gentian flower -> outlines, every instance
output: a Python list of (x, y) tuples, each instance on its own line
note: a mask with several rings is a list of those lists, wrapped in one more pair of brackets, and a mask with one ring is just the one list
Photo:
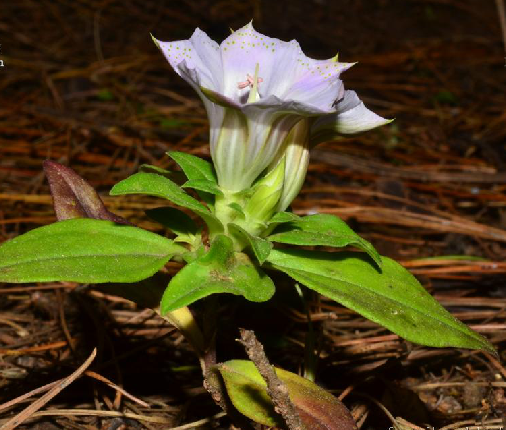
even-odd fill
[(251, 23), (234, 32), (219, 45), (197, 27), (190, 39), (172, 42), (155, 41), (175, 71), (195, 89), (205, 104), (210, 123), (210, 136), (211, 154), (220, 186), (226, 195), (245, 191), (263, 174), (275, 168), (283, 157), (285, 165), (285, 181), (277, 206), (278, 211), (284, 210), (298, 193), (306, 174), (310, 145), (334, 138), (337, 134), (350, 134), (368, 130), (390, 122), (366, 108), (354, 91), (345, 90), (339, 75), (354, 64), (338, 62), (336, 57), (326, 60), (315, 60), (305, 56), (296, 40), (286, 42), (257, 33)]

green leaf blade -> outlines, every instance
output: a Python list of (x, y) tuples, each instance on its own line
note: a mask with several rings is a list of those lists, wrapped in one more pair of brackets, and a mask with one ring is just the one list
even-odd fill
[(240, 226), (233, 223), (229, 223), (228, 228), (231, 233), (240, 237), (242, 241), (246, 242), (250, 246), (254, 253), (259, 263), (259, 264), (263, 264), (267, 258), (273, 246), (271, 242), (265, 239), (252, 235)]
[(276, 226), (284, 223), (293, 222), (299, 221), (301, 218), (297, 215), (291, 212), (278, 212), (270, 219), (268, 223), (269, 227), (274, 226), (272, 225)]
[(187, 153), (176, 151), (166, 152), (183, 170), (189, 180), (206, 180), (217, 184), (217, 177), (212, 164), (205, 160)]
[(208, 208), (182, 190), (179, 186), (167, 178), (154, 173), (145, 173), (141, 172), (133, 175), (120, 182), (113, 187), (110, 192), (111, 195), (142, 194), (150, 195), (167, 199), (178, 205), (193, 211), (201, 217), (212, 231), (223, 231), (223, 226), (219, 220), (210, 212)]
[(184, 188), (191, 188), (204, 193), (220, 196), (223, 196), (223, 192), (220, 189), (217, 184), (206, 179), (193, 179), (185, 182), (182, 186)]
[(116, 224), (110, 221), (91, 219), (72, 219), (59, 222), (35, 229), (25, 234), (6, 242), (0, 246), (0, 282), (35, 282), (68, 281), (88, 283), (117, 282), (136, 282), (155, 274), (173, 255), (184, 253), (186, 249), (159, 235), (134, 227)]
[(175, 151), (167, 152), (167, 153), (181, 168), (189, 180), (182, 187), (187, 187), (194, 188), (202, 199), (208, 204), (214, 204), (214, 195), (223, 195), (217, 183), (217, 178), (212, 164), (205, 160), (187, 153)]
[(272, 250), (267, 260), (275, 268), (287, 274), (295, 280), (359, 313), (369, 319), (387, 328), (407, 340), (425, 345), (437, 347), (459, 347), (485, 350), (495, 354), (494, 348), (487, 340), (454, 317), (431, 296), (408, 271), (394, 261), (382, 256), (382, 273), (378, 272), (366, 259), (356, 253), (339, 252), (331, 253), (297, 250)]
[(343, 247), (352, 245), (366, 252), (381, 269), (381, 259), (378, 253), (370, 243), (357, 234), (342, 220), (336, 216), (325, 214), (316, 214), (307, 216), (280, 226), (276, 231), (266, 238), (271, 241), (288, 244), (308, 246), (316, 246)]
[(161, 305), (161, 313), (165, 314), (181, 307), (186, 306), (202, 298), (215, 293), (229, 293), (243, 296), (249, 301), (262, 302), (271, 298), (275, 289), (272, 280), (256, 266), (252, 264), (248, 257), (244, 254), (234, 252), (231, 239), (223, 235), (218, 235), (214, 241), (208, 253), (187, 265), (172, 278), (162, 298)]

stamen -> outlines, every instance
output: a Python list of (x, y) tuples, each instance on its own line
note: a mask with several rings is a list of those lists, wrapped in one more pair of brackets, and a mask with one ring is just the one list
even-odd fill
[[(243, 82), (238, 83), (238, 85), (237, 85), (239, 89), (243, 89), (249, 86), (253, 86), (254, 85), (254, 81), (253, 77), (250, 76), (252, 75), (247, 74), (247, 80)], [(263, 82), (263, 78), (259, 77), (257, 79), (257, 83), (259, 83)]]

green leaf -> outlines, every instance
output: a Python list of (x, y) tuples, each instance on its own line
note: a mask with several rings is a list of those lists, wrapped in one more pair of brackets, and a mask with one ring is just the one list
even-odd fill
[(192, 180), (188, 180), (181, 186), (184, 188), (190, 188), (210, 194), (215, 195), (223, 196), (223, 193), (217, 185), (217, 184), (213, 182), (206, 179), (196, 179)]
[(214, 199), (212, 195), (223, 195), (217, 184), (217, 178), (212, 164), (205, 160), (187, 153), (175, 151), (167, 152), (167, 153), (182, 169), (189, 181), (184, 186), (194, 188), (199, 191), (198, 194), (207, 204), (214, 204)]
[(4, 243), (0, 248), (0, 282), (31, 282), (70, 281), (88, 283), (115, 282), (136, 282), (153, 275), (174, 255), (187, 252), (185, 248), (162, 236), (134, 227), (114, 223), (110, 221), (91, 219), (72, 219), (59, 222), (35, 229)]
[(249, 233), (244, 229), (238, 225), (233, 223), (229, 223), (228, 226), (229, 231), (240, 239), (244, 243), (248, 244), (254, 252), (255, 256), (260, 264), (263, 264), (270, 252), (273, 247), (272, 243), (269, 241), (256, 236), (254, 236)]
[(301, 218), (297, 215), (291, 212), (278, 212), (270, 219), (268, 223), (269, 227), (273, 225), (277, 225), (285, 223), (299, 221)]
[(228, 204), (228, 208), (229, 207), (238, 213), (240, 218), (244, 220), (246, 217), (242, 207), (237, 203), (235, 202), (231, 202), (233, 203)]
[(158, 166), (146, 164), (142, 164), (139, 168), (139, 172), (148, 173), (153, 173), (158, 174), (167, 178), (174, 182), (178, 185), (182, 185), (186, 181), (186, 177), (184, 172), (174, 171), (170, 171), (165, 169)]
[(419, 283), (409, 272), (393, 260), (382, 257), (382, 272), (378, 272), (364, 257), (357, 253), (340, 252), (330, 253), (301, 250), (272, 250), (267, 260), (275, 268), (287, 274), (295, 280), (359, 313), (365, 317), (389, 329), (407, 340), (425, 345), (439, 347), (451, 346), (485, 350), (495, 354), (494, 348), (487, 340), (455, 318), (438, 303)]
[[(354, 421), (349, 411), (338, 399), (314, 383), (298, 375), (275, 367), (276, 376), (285, 384), (292, 402), (306, 430), (357, 430)], [(233, 404), (238, 411), (257, 422), (270, 427), (285, 428), (284, 422), (280, 415), (276, 412), (267, 392), (267, 386), (253, 362), (245, 360), (231, 360), (219, 365), (218, 369), (224, 380), (227, 392)]]
[(200, 239), (200, 229), (190, 217), (185, 213), (175, 208), (169, 207), (161, 207), (159, 208), (150, 209), (145, 211), (148, 217), (159, 223), (167, 228), (177, 235), (176, 241), (184, 242), (192, 244), (196, 244)]
[(277, 228), (267, 239), (271, 241), (295, 245), (341, 247), (352, 245), (365, 251), (377, 264), (381, 268), (381, 259), (378, 253), (370, 243), (358, 235), (342, 220), (336, 216), (325, 214), (308, 215), (296, 221), (294, 221), (284, 224)]
[(262, 302), (270, 299), (274, 293), (275, 288), (271, 279), (249, 260), (246, 254), (234, 252), (232, 241), (228, 236), (218, 235), (214, 241), (208, 253), (187, 265), (174, 276), (166, 289), (161, 302), (161, 311), (163, 315), (169, 312), (192, 303), (213, 293), (229, 293), (243, 296), (248, 300), (256, 302)]
[(176, 184), (169, 179), (157, 174), (140, 172), (129, 177), (115, 185), (110, 192), (111, 195), (140, 194), (145, 194), (165, 198), (180, 206), (184, 207), (191, 210), (200, 216), (206, 223), (211, 231), (216, 232), (223, 231), (223, 226), (219, 220), (202, 204), (186, 193)]
[(175, 151), (167, 152), (167, 153), (183, 170), (189, 180), (199, 180), (204, 179), (217, 184), (217, 178), (212, 164), (205, 160), (187, 153)]

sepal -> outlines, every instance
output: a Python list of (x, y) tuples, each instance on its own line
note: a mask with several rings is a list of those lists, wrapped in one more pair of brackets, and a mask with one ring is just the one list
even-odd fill
[(228, 226), (228, 231), (236, 237), (241, 245), (242, 245), (241, 249), (247, 246), (251, 247), (252, 250), (260, 265), (264, 263), (270, 252), (273, 247), (272, 243), (265, 239), (252, 235), (247, 231), (243, 228), (237, 224), (229, 223)]

